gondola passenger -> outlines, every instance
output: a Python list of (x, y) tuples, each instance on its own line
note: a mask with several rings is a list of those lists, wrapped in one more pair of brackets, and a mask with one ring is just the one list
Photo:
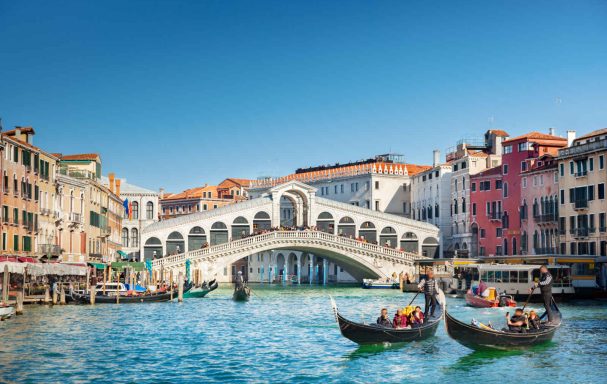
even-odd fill
[(407, 316), (403, 313), (402, 309), (398, 309), (393, 319), (393, 327), (396, 328), (406, 328), (408, 325)]
[(388, 312), (386, 308), (381, 309), (381, 315), (377, 319), (376, 323), (381, 326), (386, 327), (393, 328), (392, 323), (388, 317)]
[(541, 322), (539, 317), (536, 312), (532, 310), (529, 314), (528, 319), (528, 325), (529, 329), (534, 330), (539, 330)]
[(421, 310), (421, 307), (417, 306), (413, 312), (412, 315), (412, 324), (418, 326), (423, 324), (424, 322), (424, 315)]
[(526, 328), (526, 320), (522, 308), (517, 308), (511, 318), (509, 313), (506, 313), (506, 319), (509, 331), (513, 332), (520, 333), (524, 332)]

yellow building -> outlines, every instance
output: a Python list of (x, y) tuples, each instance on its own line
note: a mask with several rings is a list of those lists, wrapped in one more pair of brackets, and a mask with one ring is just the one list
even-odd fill
[(569, 147), (559, 150), (558, 164), (559, 180), (559, 222), (561, 254), (582, 255), (607, 256), (607, 227), (606, 223), (607, 203), (605, 187), (607, 182), (607, 129), (600, 129), (572, 141)]

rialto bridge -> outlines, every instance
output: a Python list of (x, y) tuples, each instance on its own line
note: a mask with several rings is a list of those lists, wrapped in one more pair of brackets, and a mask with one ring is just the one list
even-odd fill
[[(326, 282), (330, 263), (346, 270), (354, 279), (387, 277), (402, 272), (413, 273), (413, 261), (436, 256), (439, 247), (437, 226), (318, 197), (315, 188), (297, 181), (292, 181), (274, 187), (260, 197), (208, 211), (195, 213), (155, 223), (142, 231), (142, 256), (151, 261), (155, 272), (184, 271), (187, 260), (195, 279), (216, 277), (220, 281), (229, 281), (234, 270), (228, 267), (246, 257), (251, 262), (261, 262), (255, 271), (262, 279), (274, 280), (279, 274), (297, 281), (306, 279)], [(284, 204), (290, 205), (289, 218), (284, 217)], [(279, 230), (287, 226), (292, 228)]]

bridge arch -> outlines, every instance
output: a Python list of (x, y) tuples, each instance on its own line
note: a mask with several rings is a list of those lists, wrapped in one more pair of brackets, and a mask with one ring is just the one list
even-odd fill
[(354, 221), (351, 217), (347, 216), (345, 216), (340, 219), (338, 226), (338, 235), (346, 237), (350, 237), (352, 238), (356, 237), (356, 226)]
[(217, 221), (212, 224), (210, 232), (210, 244), (211, 246), (225, 243), (229, 241), (229, 235), (227, 226), (222, 221)]
[(393, 248), (397, 248), (398, 246), (398, 237), (396, 231), (393, 227), (389, 226), (383, 228), (380, 234), (380, 239), (379, 243), (383, 246), (387, 246)]
[(332, 214), (328, 212), (324, 211), (318, 215), (318, 217), (316, 221), (316, 226), (320, 231), (333, 234), (335, 233), (335, 221)]
[(291, 181), (275, 187), (271, 191), (272, 199), (274, 203), (273, 223), (281, 223), (282, 206), (287, 202), (291, 203), (293, 213), (292, 218), (292, 225), (297, 226), (308, 226), (312, 225), (312, 220), (311, 215), (314, 197), (316, 192), (315, 188), (297, 181)]
[(407, 232), (402, 235), (401, 239), (401, 243), (400, 245), (402, 250), (406, 252), (418, 253), (419, 251), (419, 243), (418, 238), (416, 234), (412, 232)]
[(374, 223), (370, 221), (367, 221), (363, 222), (359, 229), (359, 236), (364, 238), (367, 242), (374, 243), (378, 242), (377, 241), (377, 230)]
[(153, 260), (155, 255), (158, 259), (158, 257), (162, 257), (164, 253), (163, 251), (163, 247), (162, 243), (160, 239), (156, 237), (151, 237), (147, 239), (144, 245), (144, 260)]
[(178, 231), (172, 231), (168, 236), (166, 242), (166, 253), (170, 255), (179, 253), (184, 252), (185, 248), (185, 243), (184, 236)]
[(199, 249), (203, 247), (207, 240), (206, 234), (203, 228), (199, 226), (195, 226), (189, 231), (188, 236), (188, 245), (187, 247), (188, 251)]
[(240, 216), (233, 220), (232, 227), (232, 240), (237, 240), (246, 237), (250, 234), (250, 226), (248, 221), (244, 216)]
[(437, 238), (433, 237), (429, 237), (425, 238), (422, 244), (422, 255), (431, 258), (438, 258), (439, 256), (439, 243)]
[(272, 228), (272, 224), (270, 215), (266, 212), (264, 211), (260, 211), (255, 214), (255, 215), (253, 219), (253, 229), (254, 233), (260, 231), (268, 230)]

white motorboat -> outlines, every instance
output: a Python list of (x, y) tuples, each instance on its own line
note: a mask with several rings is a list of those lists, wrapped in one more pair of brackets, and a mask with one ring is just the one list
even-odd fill
[(0, 304), (0, 320), (4, 320), (9, 318), (14, 315), (14, 307)]

